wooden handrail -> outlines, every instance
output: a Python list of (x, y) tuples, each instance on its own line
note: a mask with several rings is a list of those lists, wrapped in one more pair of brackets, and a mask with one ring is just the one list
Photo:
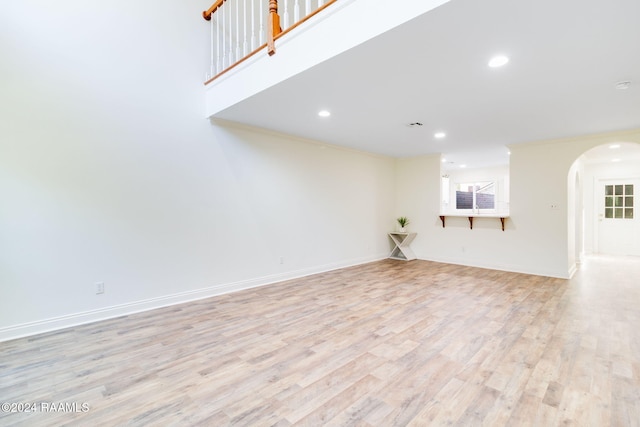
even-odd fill
[(210, 83), (223, 75), (236, 67), (253, 56), (266, 47), (268, 46), (265, 42), (264, 44), (260, 46), (243, 58), (225, 69), (221, 72), (212, 77), (203, 83), (206, 85)]
[(204, 19), (208, 21), (211, 20), (211, 16), (218, 8), (222, 6), (222, 4), (227, 0), (216, 0), (214, 4), (207, 10), (202, 12), (202, 15)]
[[(211, 49), (211, 76), (205, 83), (205, 85), (211, 82), (254, 55), (259, 51), (266, 47), (269, 56), (275, 54), (275, 42), (283, 36), (322, 11), (338, 0), (329, 0), (321, 6), (316, 9), (284, 30), (280, 25), (281, 21), (278, 12), (278, 0), (268, 0), (268, 13), (265, 24), (266, 33), (266, 44), (262, 37), (263, 44), (247, 54), (247, 40), (244, 41), (244, 48), (245, 56), (238, 60), (240, 53), (240, 45), (236, 44), (236, 55), (227, 50), (228, 56), (223, 54), (222, 64), (220, 54), (218, 57), (218, 69), (222, 69), (222, 71), (217, 70), (214, 66), (214, 28), (212, 22), (211, 33), (212, 40)], [(203, 19), (211, 22), (211, 15), (221, 8), (227, 0), (216, 0), (208, 10), (202, 12)], [(235, 56), (235, 60), (232, 64), (227, 65), (226, 60)], [(220, 33), (218, 36), (218, 48), (220, 48)], [(224, 34), (223, 34), (222, 44), (225, 45)], [(241, 40), (239, 32), (236, 39)], [(261, 15), (260, 22), (262, 24), (262, 17), (265, 15)], [(245, 27), (245, 40), (247, 36)], [(226, 21), (221, 18), (223, 23)], [(264, 37), (265, 33), (261, 33)]]
[(338, 0), (329, 0), (329, 1), (314, 11), (283, 31), (280, 31), (278, 35), (273, 39), (277, 39), (284, 35), (308, 20), (322, 11), (337, 1)]

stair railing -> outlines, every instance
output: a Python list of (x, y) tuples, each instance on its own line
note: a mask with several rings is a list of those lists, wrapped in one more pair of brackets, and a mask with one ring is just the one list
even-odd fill
[(267, 52), (270, 56), (275, 54), (275, 41), (282, 36), (338, 0), (216, 0), (210, 8), (202, 13), (204, 19), (210, 22), (210, 60), (209, 69), (206, 74), (206, 84), (210, 82), (259, 52), (266, 48)]

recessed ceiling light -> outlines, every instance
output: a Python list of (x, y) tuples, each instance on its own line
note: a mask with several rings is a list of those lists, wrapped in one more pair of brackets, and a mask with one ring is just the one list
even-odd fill
[(445, 137), (446, 135), (446, 133), (442, 132), (438, 132), (434, 134), (434, 137), (438, 139), (441, 139)]
[(616, 83), (615, 88), (619, 90), (625, 90), (629, 89), (631, 85), (631, 81), (623, 81)]
[(608, 148), (612, 149), (616, 149), (620, 148), (620, 144), (612, 144), (608, 146), (610, 147)]
[(610, 161), (615, 162), (619, 162), (622, 160), (618, 158), (615, 158)]
[(446, 158), (442, 158), (441, 162), (444, 163), (448, 162), (447, 161)]
[(460, 168), (465, 168), (468, 166), (466, 164), (462, 164), (461, 163)]
[(327, 110), (322, 110), (318, 112), (318, 115), (321, 117), (328, 117), (332, 114)]
[(509, 62), (509, 58), (503, 55), (497, 55), (490, 59), (489, 63), (488, 61), (488, 66), (492, 68), (495, 68), (503, 66)]

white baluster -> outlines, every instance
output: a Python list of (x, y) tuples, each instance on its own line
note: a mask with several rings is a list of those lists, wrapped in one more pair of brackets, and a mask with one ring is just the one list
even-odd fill
[(244, 29), (243, 44), (243, 57), (247, 56), (249, 52), (249, 48), (248, 41), (249, 43), (248, 34), (248, 20), (249, 20), (246, 0), (243, 0), (243, 25)]
[(220, 22), (220, 51), (219, 56), (221, 57), (222, 65), (222, 70), (226, 69), (226, 58), (225, 39), (226, 41), (225, 35), (226, 21), (225, 10), (223, 7), (216, 12), (221, 16), (219, 16)]
[(216, 69), (217, 73), (221, 72), (222, 70), (222, 62), (221, 48), (222, 50), (221, 41), (221, 35), (220, 37), (221, 30), (221, 26), (218, 18), (216, 18), (216, 40), (217, 38), (216, 45)]
[(226, 61), (225, 68), (229, 67), (233, 61), (232, 54), (233, 56), (231, 34), (229, 30), (231, 21), (231, 7), (229, 6), (224, 8), (226, 12), (225, 17), (225, 24), (223, 28), (225, 36), (225, 41)]
[(210, 23), (210, 73), (210, 77), (213, 77), (216, 73), (214, 66), (214, 21), (213, 16), (211, 16)]
[(251, 2), (251, 51), (255, 50), (257, 47), (256, 31), (255, 24), (255, 2), (254, 0), (250, 0)]
[(311, 12), (311, 0), (306, 0), (305, 5), (305, 16), (309, 15)]
[(284, 3), (284, 8), (283, 21), (281, 25), (281, 26), (283, 30), (289, 27), (289, 10), (288, 1), (285, 0)]
[(226, 68), (226, 54), (225, 43), (226, 39), (225, 35), (226, 21), (225, 8), (220, 8), (217, 12), (220, 16), (221, 25), (220, 26), (220, 34), (221, 42), (220, 49), (221, 47), (220, 54), (222, 62), (222, 69)]
[(235, 61), (237, 61), (241, 59), (240, 38), (239, 8), (240, 1), (236, 0), (236, 50), (236, 54)]
[(265, 42), (266, 34), (264, 24), (265, 13), (266, 14), (268, 13), (268, 9), (265, 7), (259, 7), (260, 27), (259, 35), (260, 39), (260, 45), (264, 44)]
[(320, 8), (325, 3), (324, 0), (318, 0), (318, 8)]
[(299, 22), (300, 18), (300, 11), (299, 0), (295, 0), (294, 9), (294, 23), (295, 23)]

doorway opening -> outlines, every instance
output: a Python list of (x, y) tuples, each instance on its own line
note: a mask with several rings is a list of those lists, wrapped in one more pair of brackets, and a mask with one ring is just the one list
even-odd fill
[[(570, 172), (569, 184), (574, 186), (576, 208), (570, 221), (574, 223), (573, 232), (575, 236), (577, 258), (578, 262), (583, 253), (592, 254), (640, 256), (640, 218), (637, 210), (640, 200), (637, 196), (640, 191), (640, 144), (636, 143), (621, 142), (598, 146), (584, 153), (578, 160)], [(581, 242), (578, 236), (582, 236)]]

